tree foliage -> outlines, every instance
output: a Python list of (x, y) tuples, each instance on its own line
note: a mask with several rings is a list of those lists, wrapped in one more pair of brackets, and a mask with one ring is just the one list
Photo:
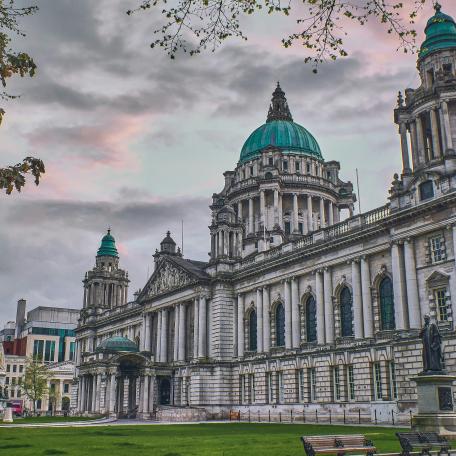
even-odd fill
[[(31, 57), (26, 53), (12, 48), (12, 35), (25, 36), (24, 32), (19, 27), (18, 19), (34, 14), (37, 10), (37, 6), (19, 7), (15, 6), (15, 0), (0, 0), (0, 81), (3, 88), (0, 92), (0, 101), (5, 101), (17, 98), (17, 95), (12, 95), (6, 91), (8, 79), (17, 76), (23, 77), (28, 76), (33, 77), (36, 70), (36, 65)], [(29, 173), (34, 177), (35, 184), (38, 185), (42, 174), (46, 171), (43, 162), (39, 159), (31, 157), (26, 157), (21, 163), (4, 168), (0, 168), (0, 190), (4, 190), (7, 194), (11, 194), (15, 188), (18, 192), (25, 184), (26, 178), (26, 174)], [(6, 110), (0, 105), (0, 123), (1, 125)]]
[[(315, 68), (325, 60), (334, 60), (348, 55), (343, 39), (348, 35), (347, 20), (355, 22), (360, 25), (365, 25), (371, 18), (385, 25), (387, 33), (396, 35), (399, 41), (398, 47), (406, 52), (415, 50), (414, 42), (416, 33), (413, 27), (418, 12), (425, 4), (433, 0), (358, 0), (181, 0), (171, 2), (167, 0), (143, 0), (136, 9), (127, 11), (127, 14), (159, 8), (163, 20), (161, 24), (154, 32), (156, 36), (150, 47), (161, 47), (173, 59), (179, 51), (188, 52), (192, 55), (197, 54), (207, 49), (214, 51), (226, 38), (237, 37), (247, 41), (247, 37), (241, 29), (240, 22), (243, 16), (251, 15), (262, 10), (269, 14), (281, 13), (287, 16), (293, 15), (300, 30), (283, 38), (282, 43), (284, 47), (289, 47), (298, 42), (308, 51), (304, 61), (313, 63)], [(305, 13), (303, 17), (299, 17), (302, 9)]]
[(42, 399), (50, 393), (47, 385), (50, 374), (48, 367), (40, 360), (35, 358), (29, 358), (26, 363), (24, 375), (19, 383), (19, 386), (24, 394), (33, 404), (33, 411), (36, 415), (36, 402)]

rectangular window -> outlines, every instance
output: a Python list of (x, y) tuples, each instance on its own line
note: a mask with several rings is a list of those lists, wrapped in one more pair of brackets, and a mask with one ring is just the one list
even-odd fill
[(340, 375), (340, 371), (339, 366), (335, 366), (334, 368), (333, 366), (333, 375), (334, 395), (334, 400), (338, 402), (341, 398), (341, 392)]
[(17, 365), (13, 365), (13, 371), (14, 373), (17, 372)]
[(21, 390), (17, 390), (17, 398), (20, 398), (21, 396)]
[(288, 162), (289, 161), (285, 160), (283, 162), (283, 171), (288, 171)]
[(72, 361), (75, 359), (75, 347), (76, 343), (74, 342), (70, 342), (69, 360)]
[(44, 361), (47, 362), (52, 362), (54, 361), (55, 347), (55, 341), (46, 341), (45, 346), (45, 350)]
[(34, 343), (33, 357), (36, 359), (40, 360), (44, 359), (43, 358), (44, 340), (35, 340)]
[(250, 166), (250, 176), (253, 176), (254, 174), (254, 170), (253, 166)]
[(69, 393), (69, 384), (66, 383), (62, 386), (64, 387), (63, 390), (64, 393)]
[(295, 162), (295, 168), (296, 172), (299, 172), (300, 170), (300, 164), (299, 162)]
[(328, 170), (327, 175), (327, 179), (330, 180), (331, 180), (331, 174)]
[(429, 239), (429, 243), (431, 252), (431, 256), (432, 260), (433, 263), (438, 262), (443, 260), (442, 243), (442, 239), (440, 236), (436, 236)]
[(390, 366), (389, 364), (390, 370), (390, 397), (393, 399), (397, 399), (398, 397), (397, 387), (396, 378), (395, 366), (394, 362), (390, 362)]
[(306, 173), (309, 174), (310, 174), (310, 165), (308, 162), (306, 165)]
[(23, 365), (20, 365), (19, 368), (19, 373), (23, 373)]
[(250, 403), (254, 403), (255, 401), (255, 376), (256, 375), (253, 374), (249, 375), (250, 382)]
[(11, 366), (12, 365), (8, 364), (6, 366), (6, 372), (10, 372), (11, 370)]
[(316, 372), (315, 368), (310, 368), (308, 369), (309, 379), (310, 388), (309, 393), (309, 402), (314, 402), (317, 400), (316, 379)]
[(299, 370), (298, 379), (299, 385), (298, 383), (299, 391), (299, 402), (305, 402), (305, 394), (304, 396), (305, 388), (305, 373), (304, 369), (300, 369), (302, 370)]
[(381, 400), (383, 397), (382, 391), (381, 372), (381, 367), (379, 362), (375, 362), (377, 363), (373, 363), (373, 367), (374, 389), (374, 399), (377, 400)]
[(283, 404), (284, 402), (284, 391), (283, 374), (282, 372), (278, 372), (277, 375), (278, 395), (278, 403)]
[(14, 377), (12, 377), (11, 381), (12, 385), (15, 385), (16, 383), (16, 378)]
[(289, 221), (285, 221), (284, 226), (285, 224), (285, 234), (289, 235), (291, 232), (291, 223)]
[(303, 224), (304, 223), (300, 222), (298, 224), (298, 229), (301, 235), (302, 233), (303, 235)]
[(268, 403), (273, 403), (274, 397), (273, 392), (274, 394), (273, 385), (273, 377), (271, 372), (269, 372), (267, 373), (267, 377), (268, 399)]
[(355, 388), (354, 373), (354, 369), (353, 365), (349, 365), (347, 370), (348, 382), (348, 392), (350, 402), (355, 400)]
[(447, 300), (446, 293), (447, 295), (447, 290), (446, 288), (442, 288), (434, 291), (435, 295), (436, 308), (438, 316), (439, 321), (448, 321), (448, 311)]
[(268, 162), (269, 166), (273, 166), (274, 162), (273, 157), (269, 157), (268, 160)]

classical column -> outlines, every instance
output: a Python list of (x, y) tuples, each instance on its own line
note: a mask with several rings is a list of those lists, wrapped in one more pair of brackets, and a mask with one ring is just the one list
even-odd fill
[(185, 361), (186, 355), (186, 306), (183, 302), (181, 305), (180, 303), (179, 326), (179, 330), (178, 361)]
[(292, 348), (300, 348), (300, 323), (299, 300), (299, 286), (298, 279), (294, 276), (291, 280), (291, 295), (292, 333)]
[(333, 216), (335, 224), (336, 222), (337, 224), (340, 220), (340, 218), (339, 209), (337, 205), (333, 205), (334, 216)]
[[(97, 374), (96, 377), (95, 399), (95, 412), (99, 413), (100, 412), (101, 404), (101, 374)], [(61, 389), (60, 393), (63, 393), (63, 381), (60, 382)]]
[(400, 248), (397, 242), (393, 242), (391, 249), (392, 268), (393, 284), (396, 329), (406, 329), (406, 316), (404, 310), (405, 294), (404, 275), (401, 263), (401, 255)]
[(94, 374), (92, 378), (92, 390), (91, 405), (91, 409), (92, 413), (96, 412), (97, 395), (98, 395), (97, 391), (97, 387), (98, 381), (97, 382), (98, 374)]
[(325, 316), (324, 303), (323, 280), (323, 275), (321, 271), (318, 271), (315, 273), (316, 277), (316, 295), (317, 317), (317, 344), (325, 344)]
[(81, 412), (81, 397), (82, 385), (82, 381), (81, 377), (78, 377), (78, 381), (77, 398), (77, 411), (80, 412)]
[(275, 225), (279, 225), (279, 193), (278, 189), (274, 189), (274, 223)]
[(298, 225), (298, 195), (295, 193), (293, 193), (293, 226), (292, 230), (294, 233), (298, 233), (299, 232)]
[(156, 361), (161, 362), (161, 339), (162, 319), (162, 312), (160, 309), (157, 313), (157, 325), (156, 346), (156, 352), (155, 350), (156, 356)]
[(326, 343), (330, 344), (334, 343), (334, 314), (332, 298), (332, 274), (331, 269), (328, 267), (324, 269), (323, 277), (324, 299), (325, 337)]
[(362, 294), (363, 311), (364, 327), (364, 336), (367, 338), (373, 337), (373, 319), (372, 306), (371, 291), (370, 284), (371, 286), (370, 274), (369, 261), (367, 257), (363, 256), (361, 259), (361, 272)]
[(242, 200), (239, 200), (237, 204), (238, 210), (237, 214), (238, 220), (238, 222), (242, 222)]
[(432, 133), (433, 155), (436, 159), (442, 156), (442, 153), (440, 145), (439, 136), (437, 117), (435, 109), (432, 108), (430, 111), (431, 129)]
[(402, 174), (408, 174), (411, 172), (409, 158), (409, 154), (407, 136), (407, 127), (405, 122), (401, 122), (399, 128), (400, 135), (401, 139), (402, 163), (403, 165)]
[(310, 232), (314, 231), (313, 220), (313, 212), (312, 201), (312, 197), (309, 193), (309, 195), (307, 195), (307, 210), (308, 224), (308, 228), (309, 232)]
[(424, 141), (423, 126), (422, 121), (420, 116), (418, 115), (416, 118), (416, 126), (417, 142), (419, 158), (420, 163), (424, 163), (426, 162), (425, 157), (425, 146)]
[(334, 223), (334, 216), (333, 203), (332, 201), (328, 201), (328, 206), (329, 222), (329, 226), (333, 225)]
[(254, 233), (254, 213), (253, 198), (249, 198), (249, 203), (248, 207), (249, 211), (248, 220), (248, 233)]
[(410, 328), (421, 328), (421, 315), (419, 297), (417, 280), (414, 247), (414, 243), (412, 239), (407, 239), (404, 243), (404, 252), (405, 272), (407, 296), (408, 310)]
[(149, 412), (149, 388), (150, 376), (146, 374), (144, 377), (143, 388), (143, 395), (142, 400), (143, 398), (142, 410), (144, 414), (148, 414)]
[(262, 301), (263, 307), (263, 349), (265, 352), (269, 352), (271, 343), (270, 342), (270, 320), (269, 316), (270, 312), (269, 311), (270, 307), (269, 290), (268, 285), (263, 288), (263, 303)]
[(257, 352), (259, 353), (263, 352), (264, 348), (263, 343), (263, 308), (262, 293), (262, 289), (258, 288), (256, 291), (256, 295), (257, 317)]
[(278, 209), (278, 215), (279, 225), (283, 230), (283, 210), (282, 206), (283, 198), (283, 194), (279, 192)]
[(237, 337), (238, 357), (241, 358), (244, 356), (244, 349), (245, 345), (244, 336), (244, 296), (239, 292), (237, 300)]
[(266, 228), (267, 228), (266, 214), (265, 203), (265, 190), (260, 190), (260, 219), (265, 229)]
[(360, 268), (359, 263), (357, 259), (351, 261), (352, 285), (353, 305), (354, 327), (354, 335), (356, 339), (360, 339), (364, 337), (363, 322), (363, 311), (362, 304), (361, 285)]
[(195, 297), (194, 302), (194, 319), (193, 346), (193, 358), (196, 359), (198, 358), (198, 344), (199, 338), (198, 334), (199, 320), (199, 299)]
[(287, 278), (284, 282), (285, 317), (285, 346), (288, 350), (292, 348), (292, 318), (290, 282)]
[(110, 414), (115, 412), (115, 407), (116, 387), (116, 376), (113, 372), (110, 376), (110, 380), (109, 401), (109, 410)]
[(147, 351), (151, 351), (151, 314), (145, 314), (145, 332), (144, 337), (145, 343), (144, 350)]
[(441, 106), (444, 121), (445, 133), (446, 144), (448, 149), (453, 149), (453, 142), (451, 133), (451, 129), (449, 116), (448, 103), (447, 101), (442, 101)]
[(414, 169), (418, 166), (420, 161), (419, 158), (419, 154), (417, 142), (417, 137), (416, 122), (412, 121), (409, 126), (410, 130), (410, 134), (412, 153), (412, 160)]
[(162, 309), (161, 313), (162, 313), (161, 337), (161, 345), (160, 343), (161, 352), (160, 361), (163, 362), (167, 362), (167, 357), (168, 329), (168, 313), (167, 309)]
[(198, 356), (201, 358), (205, 358), (207, 355), (207, 304), (205, 296), (200, 296), (199, 301), (199, 329), (198, 334), (199, 332), (198, 343)]
[(320, 197), (320, 202), (319, 200), (320, 208), (320, 228), (322, 228), (326, 227), (326, 223), (324, 199), (323, 197)]
[(174, 309), (174, 335), (173, 356), (173, 360), (176, 361), (178, 360), (179, 340), (179, 332), (180, 326), (179, 322), (180, 318), (180, 306), (175, 304)]
[(78, 409), (80, 413), (82, 413), (86, 410), (84, 410), (85, 398), (85, 391), (84, 376), (80, 376), (79, 378), (80, 386), (80, 390), (79, 405)]

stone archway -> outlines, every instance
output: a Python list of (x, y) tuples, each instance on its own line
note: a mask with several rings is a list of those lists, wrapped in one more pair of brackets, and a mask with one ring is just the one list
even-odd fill
[(140, 380), (141, 370), (143, 368), (144, 362), (143, 358), (136, 355), (126, 355), (118, 358), (118, 369), (116, 395), (116, 408), (117, 416), (125, 418), (136, 418), (139, 406), (139, 398), (137, 393)]

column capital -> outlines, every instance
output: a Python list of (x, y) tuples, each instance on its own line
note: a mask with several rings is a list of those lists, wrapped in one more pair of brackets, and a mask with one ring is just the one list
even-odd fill
[(358, 263), (360, 262), (360, 258), (358, 257), (354, 257), (356, 258), (352, 258), (349, 262), (352, 264), (354, 263)]

